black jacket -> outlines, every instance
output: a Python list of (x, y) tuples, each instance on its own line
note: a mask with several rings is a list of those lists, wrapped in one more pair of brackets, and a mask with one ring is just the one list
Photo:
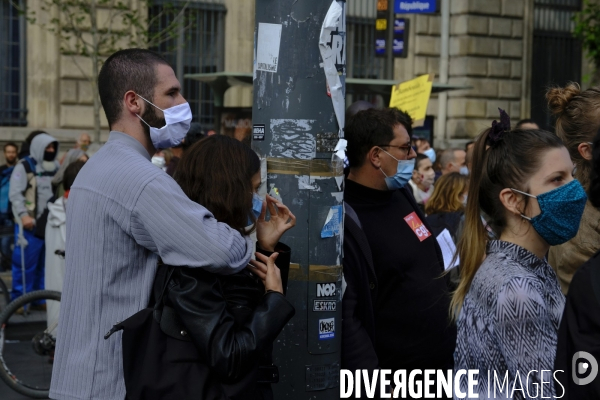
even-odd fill
[[(182, 382), (194, 396), (189, 399), (272, 399), (270, 384), (263, 383), (264, 373), (272, 372), (272, 343), (295, 312), (293, 307), (283, 294), (272, 292), (266, 293), (261, 281), (245, 269), (235, 275), (223, 276), (207, 272), (199, 268), (175, 268), (168, 287), (165, 305), (174, 309), (194, 345), (181, 362), (202, 364), (203, 378), (193, 382)], [(276, 263), (283, 275), (289, 269), (290, 248), (279, 243), (276, 249), (279, 254)], [(154, 286), (155, 295), (163, 288), (167, 274), (164, 267), (159, 269)], [(257, 249), (261, 253), (270, 255), (271, 253)]]
[[(569, 400), (592, 399), (600, 399), (600, 376), (593, 379), (591, 383), (581, 385), (575, 384), (573, 377), (582, 378), (592, 377), (594, 364), (589, 358), (590, 354), (595, 361), (596, 373), (600, 374), (599, 368), (600, 358), (600, 251), (578, 269), (571, 282), (558, 334), (555, 367), (556, 377), (560, 383), (555, 385), (557, 398), (564, 393), (563, 399)], [(592, 367), (580, 374), (579, 366), (585, 363)], [(575, 357), (576, 352), (585, 352), (589, 354)]]
[(353, 371), (357, 369), (366, 369), (370, 371), (378, 368), (378, 359), (375, 349), (375, 321), (373, 309), (373, 303), (377, 293), (377, 280), (374, 269), (370, 247), (357, 215), (348, 203), (344, 203), (346, 217), (344, 221), (344, 250), (343, 269), (346, 286), (343, 297), (342, 306), (342, 347), (341, 368)]

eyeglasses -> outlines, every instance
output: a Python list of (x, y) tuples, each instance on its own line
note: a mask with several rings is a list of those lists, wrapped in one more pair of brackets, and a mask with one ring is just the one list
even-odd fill
[(377, 145), (377, 147), (392, 147), (401, 149), (406, 151), (406, 155), (409, 156), (412, 149), (412, 146), (408, 145), (400, 146), (391, 145), (387, 144), (389, 145)]

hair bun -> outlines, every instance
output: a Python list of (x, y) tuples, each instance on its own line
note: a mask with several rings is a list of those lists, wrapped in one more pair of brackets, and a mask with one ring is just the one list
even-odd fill
[(546, 96), (550, 110), (553, 115), (559, 115), (563, 113), (571, 100), (576, 96), (580, 94), (581, 90), (579, 84), (575, 82), (570, 82), (564, 87), (552, 87), (547, 91)]

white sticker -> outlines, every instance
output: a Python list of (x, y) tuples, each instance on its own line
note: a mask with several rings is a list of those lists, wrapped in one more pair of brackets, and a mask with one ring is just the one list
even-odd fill
[(258, 34), (256, 58), (256, 70), (271, 72), (277, 72), (278, 66), (280, 46), (282, 28), (282, 24), (259, 23)]
[(318, 283), (317, 286), (317, 291), (316, 296), (317, 298), (324, 297), (331, 297), (335, 296), (336, 292), (336, 283), (331, 282), (333, 283)]
[(313, 311), (315, 312), (319, 312), (336, 311), (337, 306), (337, 302), (334, 300), (314, 300), (313, 307)]
[(324, 20), (321, 30), (319, 41), (320, 52), (323, 60), (323, 66), (327, 80), (328, 90), (330, 92), (336, 117), (340, 131), (340, 137), (343, 137), (343, 129), (345, 125), (345, 97), (343, 81), (345, 82), (346, 70), (346, 29), (345, 2), (333, 0)]
[(335, 318), (330, 318), (326, 319), (319, 319), (319, 340), (324, 340), (331, 339), (335, 337)]
[(444, 263), (444, 269), (446, 270), (454, 267), (459, 265), (460, 261), (458, 256), (458, 254), (454, 263), (452, 263), (453, 258), (457, 251), (455, 244), (448, 230), (444, 229), (437, 237), (437, 240), (442, 252)]

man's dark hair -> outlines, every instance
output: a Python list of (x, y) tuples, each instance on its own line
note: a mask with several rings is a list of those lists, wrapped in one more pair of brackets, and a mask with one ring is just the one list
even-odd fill
[(184, 140), (182, 143), (183, 149), (185, 152), (189, 148), (195, 143), (201, 140), (206, 136), (203, 131), (201, 124), (196, 122), (192, 122)]
[(78, 160), (69, 165), (64, 171), (63, 180), (63, 187), (65, 191), (69, 190), (74, 182), (76, 177), (79, 172), (83, 167), (86, 161)]
[(123, 96), (127, 91), (132, 90), (139, 95), (152, 102), (156, 83), (156, 66), (160, 64), (169, 65), (167, 61), (158, 54), (150, 50), (133, 48), (119, 51), (111, 55), (104, 63), (98, 77), (99, 96), (110, 127), (121, 117)]
[(8, 142), (4, 145), (3, 149), (5, 153), (8, 146), (9, 147), (14, 147), (18, 153), (18, 145), (16, 143), (12, 142)]
[(537, 126), (537, 122), (536, 122), (532, 119), (523, 119), (519, 121), (518, 121), (515, 127), (515, 129), (520, 129), (521, 126), (525, 124), (536, 124)]
[(351, 168), (356, 168), (362, 166), (365, 160), (367, 154), (373, 146), (388, 144), (393, 140), (394, 136), (393, 130), (396, 125), (401, 124), (405, 127), (410, 136), (412, 132), (412, 121), (409, 115), (396, 109), (367, 109), (359, 112), (350, 118), (347, 122), (345, 129), (345, 137), (348, 142), (346, 154)]
[(416, 159), (415, 158), (414, 170), (417, 171), (418, 171), (420, 167), (420, 163), (424, 160), (428, 159), (430, 158), (426, 155), (421, 153), (418, 153)]

